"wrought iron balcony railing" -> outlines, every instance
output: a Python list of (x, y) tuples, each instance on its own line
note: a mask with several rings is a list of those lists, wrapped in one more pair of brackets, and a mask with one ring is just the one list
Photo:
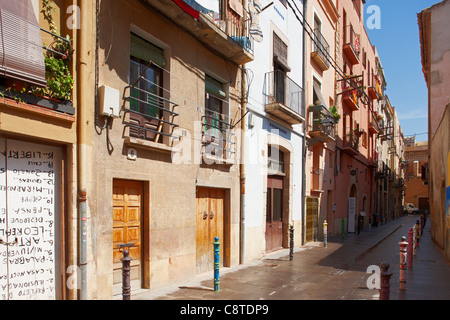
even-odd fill
[(329, 56), (330, 47), (319, 29), (316, 28), (314, 31), (313, 36), (312, 55), (314, 59), (319, 65), (323, 70), (327, 70), (329, 67), (328, 54)]
[(124, 127), (129, 129), (129, 137), (139, 138), (160, 143), (164, 141), (163, 137), (173, 137), (173, 129), (179, 126), (173, 122), (178, 113), (174, 112), (174, 108), (179, 105), (147, 90), (142, 89), (142, 82), (150, 81), (142, 77), (136, 83), (125, 88), (124, 100), (129, 102), (129, 107), (125, 110), (124, 115), (129, 115), (129, 117), (124, 117)]
[(360, 41), (358, 35), (356, 34), (352, 25), (348, 25), (345, 29), (344, 40), (344, 52), (346, 55), (349, 61), (352, 65), (358, 64), (359, 63), (360, 55)]
[[(291, 79), (281, 70), (277, 70), (265, 74), (265, 78), (263, 92), (267, 112), (270, 112), (288, 122), (292, 124), (295, 124), (303, 122), (305, 117), (305, 107), (302, 101), (303, 89), (295, 82)], [(277, 107), (281, 104), (282, 108)]]
[(202, 141), (204, 149), (203, 148), (203, 153), (211, 157), (219, 159), (232, 159), (232, 158), (236, 151), (235, 144), (235, 134), (232, 130), (234, 126), (231, 123), (229, 116), (207, 109), (206, 110), (205, 114), (202, 118), (202, 134), (203, 138)]
[(323, 105), (317, 106), (309, 106), (308, 109), (309, 113), (308, 124), (308, 130), (311, 137), (315, 137), (322, 138), (326, 140), (335, 140), (335, 129), (336, 119), (330, 111)]

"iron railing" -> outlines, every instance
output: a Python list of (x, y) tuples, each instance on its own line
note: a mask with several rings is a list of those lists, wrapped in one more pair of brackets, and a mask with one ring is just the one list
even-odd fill
[(347, 131), (347, 132), (344, 137), (344, 147), (350, 147), (357, 151), (359, 150), (359, 137), (352, 131)]
[(313, 38), (314, 42), (312, 48), (312, 52), (317, 52), (321, 57), (324, 63), (327, 67), (329, 67), (329, 63), (328, 59), (330, 48), (329, 44), (327, 42), (321, 32), (318, 28), (316, 28), (313, 34)]
[[(214, 22), (216, 26), (243, 48), (247, 51), (253, 54), (253, 39), (250, 34), (252, 20), (248, 11), (244, 8), (242, 8), (242, 16), (232, 10), (230, 10), (229, 0), (218, 0), (218, 7), (213, 10), (207, 9), (203, 7), (195, 0), (182, 0), (194, 9), (210, 17)], [(223, 8), (227, 8), (227, 10), (223, 10)], [(214, 11), (218, 9), (218, 12)]]
[(203, 148), (203, 153), (215, 158), (224, 159), (231, 159), (236, 152), (235, 143), (235, 133), (231, 131), (234, 127), (231, 123), (229, 116), (207, 109), (206, 108), (205, 114), (202, 118), (202, 134), (203, 138), (202, 141), (204, 149)]
[(329, 137), (335, 139), (335, 129), (336, 119), (330, 111), (323, 105), (317, 106), (311, 106), (308, 108), (309, 112), (308, 127), (308, 131), (313, 132), (320, 131)]
[(141, 84), (150, 81), (141, 76), (134, 85), (130, 85), (125, 88), (124, 100), (129, 102), (129, 107), (124, 111), (124, 115), (129, 114), (129, 117), (124, 117), (125, 128), (129, 128), (129, 132), (130, 136), (158, 142), (162, 141), (161, 136), (176, 138), (173, 134), (173, 130), (179, 126), (173, 122), (178, 113), (174, 112), (174, 108), (179, 105), (174, 102), (170, 101), (156, 94), (141, 88), (146, 86)]
[(275, 71), (266, 73), (264, 83), (263, 93), (265, 105), (276, 103), (280, 103), (301, 116), (305, 119), (305, 107), (302, 101), (303, 89), (295, 82), (291, 79), (281, 70), (277, 70)]
[(349, 44), (351, 47), (356, 57), (359, 59), (360, 55), (360, 46), (359, 39), (357, 35), (354, 30), (352, 25), (347, 25), (346, 28), (345, 39), (344, 44)]

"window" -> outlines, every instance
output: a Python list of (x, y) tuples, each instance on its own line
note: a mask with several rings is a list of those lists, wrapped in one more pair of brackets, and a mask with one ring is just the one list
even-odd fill
[(227, 95), (223, 88), (224, 86), (221, 82), (207, 75), (205, 77), (205, 113), (203, 117), (203, 133), (206, 143), (206, 153), (213, 156), (226, 157), (226, 152), (229, 151), (229, 134), (228, 129), (230, 129), (230, 122), (226, 112), (227, 108), (224, 100)]
[(165, 102), (163, 98), (163, 71), (162, 69), (165, 65), (163, 50), (151, 44), (145, 40), (131, 33), (130, 64), (130, 72), (129, 81), (130, 87), (130, 124), (130, 136), (158, 142), (162, 142), (163, 136), (161, 133), (163, 132)]
[(268, 148), (268, 168), (269, 174), (285, 173), (284, 160), (284, 152), (282, 151), (276, 146), (269, 145)]
[(44, 87), (46, 86), (44, 56), (43, 56), (41, 35), (38, 20), (33, 9), (32, 1), (28, 0), (16, 1), (9, 1), (1, 0), (0, 5), (0, 72), (8, 78), (24, 81), (35, 85)]

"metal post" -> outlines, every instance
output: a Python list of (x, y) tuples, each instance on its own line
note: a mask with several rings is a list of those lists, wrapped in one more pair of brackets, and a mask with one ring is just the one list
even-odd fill
[(220, 245), (219, 238), (217, 237), (214, 238), (215, 241), (213, 242), (214, 248), (214, 291), (219, 291), (220, 280), (219, 278), (220, 258), (219, 253), (220, 255)]
[(390, 266), (387, 262), (382, 262), (380, 266), (381, 267), (380, 282), (380, 290), (379, 300), (389, 300), (390, 292), (390, 279), (393, 274), (388, 272)]
[(134, 243), (125, 243), (127, 244), (123, 244), (116, 246), (119, 248), (123, 248), (123, 258), (119, 260), (123, 261), (122, 262), (122, 292), (123, 300), (130, 300), (131, 296), (130, 272), (131, 268), (130, 266), (132, 258), (130, 257), (129, 256), (129, 252), (128, 247), (130, 247), (134, 245)]
[(417, 220), (415, 228), (416, 228), (416, 248), (419, 248), (420, 236), (419, 220)]
[(403, 236), (401, 240), (401, 242), (399, 242), (400, 248), (400, 274), (399, 278), (400, 284), (399, 290), (406, 290), (406, 281), (407, 261), (407, 250), (408, 242), (406, 242), (406, 238)]
[(324, 246), (326, 249), (327, 245), (327, 220), (325, 220), (323, 224), (324, 241)]
[(294, 253), (294, 229), (292, 225), (291, 225), (289, 230), (290, 232), (290, 247), (289, 260), (292, 261), (293, 261)]
[(409, 228), (408, 235), (408, 265), (409, 269), (412, 269), (413, 265), (413, 249), (414, 245), (413, 238), (413, 229), (411, 228)]
[(341, 233), (342, 231), (341, 236), (342, 240), (344, 240), (345, 225), (345, 221), (343, 217), (342, 219), (342, 223), (341, 223), (342, 225), (341, 230), (342, 228)]
[(416, 247), (417, 243), (416, 238), (416, 228), (414, 224), (412, 228), (413, 230), (413, 255), (416, 255)]

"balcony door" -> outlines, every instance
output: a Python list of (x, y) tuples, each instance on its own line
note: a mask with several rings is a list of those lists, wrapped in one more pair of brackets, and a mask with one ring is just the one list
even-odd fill
[(266, 199), (267, 203), (266, 210), (266, 231), (265, 235), (266, 243), (266, 251), (268, 252), (282, 248), (282, 243), (283, 237), (282, 228), (283, 220), (282, 222), (283, 212), (283, 178), (279, 176), (269, 176), (267, 184), (267, 194)]

